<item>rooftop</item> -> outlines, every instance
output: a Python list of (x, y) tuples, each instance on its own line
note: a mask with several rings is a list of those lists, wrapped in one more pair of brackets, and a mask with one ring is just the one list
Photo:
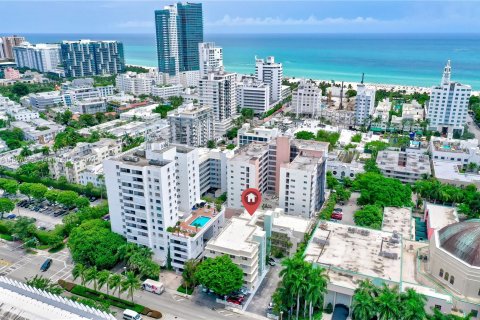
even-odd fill
[(411, 217), (411, 209), (409, 208), (389, 207), (385, 207), (382, 225), (382, 230), (393, 233), (397, 232), (401, 234), (403, 239), (412, 239), (412, 236), (414, 233)]
[(423, 173), (430, 174), (431, 171), (430, 166), (429, 156), (421, 153), (415, 152), (408, 152), (389, 150), (379, 151), (377, 158), (377, 165), (381, 170), (385, 170), (423, 174)]
[(290, 169), (313, 171), (315, 170), (317, 165), (321, 159), (317, 157), (309, 156), (301, 154), (299, 154), (289, 163), (285, 165), (284, 166)]
[(377, 278), (387, 281), (399, 283), (401, 278), (401, 262), (402, 242), (401, 235), (395, 235), (389, 232), (361, 228), (330, 222), (322, 222), (314, 232), (312, 239), (307, 247), (305, 260), (314, 263), (322, 265), (328, 268), (331, 281), (335, 284), (355, 289), (357, 280), (367, 277)]
[(246, 162), (251, 160), (255, 160), (259, 158), (265, 154), (268, 150), (268, 143), (252, 142), (252, 143), (245, 145), (240, 148), (236, 150), (235, 155), (232, 159), (232, 161), (241, 161)]
[(451, 207), (440, 205), (430, 203), (426, 202), (425, 207), (425, 212), (428, 213), (428, 226), (433, 229), (439, 230), (446, 226), (453, 224), (459, 221), (457, 213), (457, 209), (455, 207)]
[(264, 233), (264, 231), (253, 223), (247, 218), (233, 217), (224, 227), (224, 229), (214, 238), (213, 238), (208, 242), (207, 247), (213, 246), (221, 248), (226, 250), (237, 251), (252, 252), (256, 250), (259, 244), (250, 240), (255, 233)]
[(455, 183), (464, 185), (473, 184), (480, 184), (480, 174), (471, 172), (466, 172), (464, 173), (460, 172), (458, 163), (446, 161), (440, 161), (432, 160), (433, 164), (434, 176), (439, 179), (445, 181), (450, 181)]

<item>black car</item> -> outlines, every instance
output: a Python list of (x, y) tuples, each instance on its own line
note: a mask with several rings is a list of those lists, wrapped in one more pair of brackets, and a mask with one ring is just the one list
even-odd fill
[(50, 267), (53, 261), (51, 258), (48, 258), (42, 265), (40, 269), (43, 272), (47, 271)]

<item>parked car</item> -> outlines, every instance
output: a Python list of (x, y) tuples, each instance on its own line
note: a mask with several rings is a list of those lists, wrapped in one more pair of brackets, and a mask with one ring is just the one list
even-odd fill
[(270, 266), (276, 266), (276, 262), (274, 261), (269, 260), (268, 263)]
[(343, 216), (344, 215), (340, 212), (336, 212), (332, 213), (332, 214), (331, 218), (337, 220), (342, 220)]
[(6, 217), (8, 219), (15, 219), (16, 217), (16, 215), (15, 214), (11, 214)]
[(53, 261), (51, 258), (48, 258), (42, 265), (40, 269), (42, 272), (46, 272), (50, 267)]
[(334, 210), (332, 211), (337, 212), (343, 212), (343, 209), (341, 208), (334, 208)]
[(239, 297), (229, 297), (228, 299), (227, 297), (227, 302), (233, 303), (234, 304), (241, 305), (243, 303), (244, 299), (245, 298)]

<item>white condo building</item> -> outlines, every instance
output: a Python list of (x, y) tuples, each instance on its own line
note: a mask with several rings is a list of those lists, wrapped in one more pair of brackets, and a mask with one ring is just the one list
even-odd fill
[(219, 138), (227, 132), (233, 125), (232, 120), (237, 114), (236, 87), (236, 73), (229, 73), (221, 72), (219, 73), (209, 73), (207, 77), (202, 78), (199, 83), (199, 98), (201, 106), (209, 106), (213, 107), (215, 131), (215, 138)]
[(214, 120), (213, 111), (210, 106), (199, 106), (192, 103), (188, 103), (173, 111), (168, 114), (168, 120), (170, 128), (170, 139), (172, 143), (184, 144), (189, 146), (193, 146), (197, 147), (202, 146), (206, 146), (208, 141), (214, 139)]
[(116, 88), (120, 91), (130, 94), (136, 95), (151, 94), (154, 87), (158, 85), (163, 85), (167, 83), (169, 78), (167, 74), (155, 72), (151, 71), (153, 72), (145, 73), (128, 72), (126, 73), (117, 75), (116, 80)]
[(302, 115), (308, 115), (314, 117), (320, 114), (321, 109), (322, 105), (322, 92), (320, 88), (314, 82), (310, 81), (302, 81), (297, 89), (293, 92), (292, 97), (292, 101), (291, 105), (293, 112), (295, 112), (297, 116)]
[(267, 111), (270, 107), (270, 86), (251, 77), (247, 77), (237, 84), (237, 104), (241, 109), (245, 108), (249, 108), (253, 110), (255, 114), (261, 114)]
[(373, 88), (369, 88), (365, 86), (366, 85), (362, 83), (357, 85), (357, 93), (355, 103), (355, 120), (357, 125), (363, 125), (366, 120), (371, 115), (373, 115), (375, 108), (375, 96), (376, 90)]
[(467, 121), (466, 118), (468, 110), (469, 100), (471, 93), (471, 86), (467, 85), (463, 85), (457, 82), (451, 81), (451, 72), (450, 59), (444, 69), (441, 85), (432, 87), (431, 92), (430, 100), (428, 104), (427, 117), (429, 121), (429, 129), (438, 131), (443, 134), (452, 133), (456, 131), (463, 133), (464, 127)]
[(127, 241), (150, 247), (153, 251), (156, 259), (160, 261), (162, 265), (166, 264), (169, 242), (167, 228), (174, 228), (181, 215), (180, 212), (189, 213), (194, 205), (200, 202), (199, 163), (199, 157), (197, 149), (176, 145), (169, 145), (166, 141), (148, 143), (145, 150), (138, 148), (125, 153), (117, 157), (109, 159), (104, 162), (104, 168), (112, 226), (113, 231), (126, 237)]
[(215, 43), (211, 42), (206, 42), (202, 43), (199, 43), (199, 55), (200, 73), (200, 77), (206, 77), (209, 73), (214, 72), (218, 72), (223, 71), (223, 50), (221, 47), (215, 46)]
[(270, 89), (270, 103), (273, 103), (282, 100), (282, 88), (283, 68), (281, 63), (275, 63), (274, 56), (270, 56), (265, 59), (256, 59), (256, 64), (255, 75), (257, 80), (268, 84)]
[(44, 43), (33, 45), (27, 42), (20, 43), (20, 45), (13, 47), (13, 52), (16, 63), (18, 67), (26, 67), (31, 69), (35, 69), (41, 72), (47, 72), (56, 70), (61, 63), (60, 54), (60, 46), (57, 44), (46, 44)]

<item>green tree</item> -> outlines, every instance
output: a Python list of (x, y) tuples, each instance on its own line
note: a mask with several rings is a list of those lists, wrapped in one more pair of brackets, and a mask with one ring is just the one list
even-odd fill
[(103, 270), (98, 272), (98, 287), (99, 291), (106, 284), (107, 294), (109, 294), (109, 282), (111, 275), (112, 275), (110, 271), (106, 270)]
[(25, 217), (21, 216), (23, 217), (18, 217), (15, 221), (12, 228), (12, 234), (23, 241), (27, 241), (31, 239), (35, 236), (36, 230), (36, 229), (33, 218)]
[(12, 93), (19, 97), (21, 97), (29, 94), (30, 92), (29, 87), (25, 84), (20, 82), (16, 82), (11, 89)]
[(68, 245), (71, 251), (73, 260), (77, 263), (81, 263), (90, 266), (97, 266), (98, 269), (107, 269), (113, 267), (118, 261), (117, 255), (118, 249), (125, 241), (121, 236), (111, 231), (109, 223), (105, 221), (95, 219), (83, 222), (79, 227), (74, 228), (70, 234)]
[(77, 263), (73, 269), (72, 272), (73, 280), (80, 278), (80, 282), (82, 286), (85, 286), (88, 280), (88, 270), (89, 270), (85, 265), (81, 263)]
[(365, 207), (359, 210), (354, 213), (354, 220), (356, 225), (380, 230), (382, 224), (383, 216), (382, 209), (375, 205), (366, 205)]
[(221, 295), (227, 295), (241, 288), (243, 284), (243, 271), (236, 265), (232, 261), (228, 255), (224, 255), (213, 258), (208, 258), (199, 265), (195, 274), (199, 283), (208, 288)]
[(254, 115), (254, 110), (250, 108), (242, 108), (241, 111), (241, 115), (246, 119), (253, 119)]
[(10, 199), (4, 198), (0, 198), (0, 219), (2, 219), (4, 218), (4, 214), (13, 211), (15, 207), (15, 205)]
[(97, 291), (98, 283), (99, 272), (96, 266), (94, 266), (92, 267), (87, 269), (86, 274), (86, 279), (87, 283), (93, 282), (93, 288), (96, 292)]
[(315, 134), (309, 131), (300, 131), (294, 134), (296, 139), (309, 140), (314, 140), (315, 138)]
[(358, 286), (353, 295), (352, 310), (353, 318), (357, 320), (369, 320), (373, 319), (376, 315), (376, 306), (375, 297), (377, 293), (376, 287), (368, 279), (360, 282)]
[(207, 148), (212, 149), (216, 147), (216, 144), (214, 140), (210, 140), (208, 141), (207, 142)]
[(425, 311), (425, 307), (427, 300), (426, 296), (418, 293), (412, 288), (408, 288), (405, 292), (400, 295), (401, 304), (401, 309), (402, 319), (407, 320), (422, 320), (428, 318)]
[(121, 286), (123, 279), (123, 278), (120, 274), (114, 273), (113, 275), (112, 273), (108, 281), (108, 285), (112, 290), (112, 294), (115, 294), (115, 291), (119, 290), (118, 291), (118, 297), (120, 297), (121, 291)]
[(128, 291), (127, 296), (130, 296), (132, 301), (133, 301), (133, 295), (135, 291), (140, 289), (141, 285), (141, 282), (138, 276), (135, 275), (134, 272), (130, 271), (128, 272), (127, 272), (125, 277), (121, 284), (122, 290), (123, 291)]
[(75, 206), (80, 209), (81, 208), (88, 207), (90, 205), (90, 201), (86, 197), (80, 196), (75, 200)]
[(76, 192), (72, 191), (62, 191), (58, 194), (57, 201), (57, 202), (63, 205), (68, 208), (70, 208), (74, 206), (75, 205), (78, 198), (78, 194)]
[(376, 306), (379, 320), (383, 320), (400, 319), (401, 317), (401, 313), (400, 309), (399, 300), (398, 287), (396, 286), (391, 289), (388, 285), (384, 284), (375, 300), (376, 300)]
[(182, 281), (187, 293), (187, 289), (191, 289), (195, 288), (198, 284), (198, 281), (196, 276), (196, 272), (198, 267), (200, 263), (201, 262), (195, 259), (190, 259), (185, 262), (184, 267), (182, 274)]
[(0, 189), (1, 189), (10, 194), (16, 194), (18, 189), (18, 183), (14, 180), (0, 178)]
[(53, 204), (57, 202), (57, 198), (59, 194), (59, 192), (60, 191), (56, 190), (51, 189), (53, 190), (49, 190), (45, 193), (45, 197), (50, 203), (54, 203)]
[(355, 190), (359, 190), (361, 194), (358, 200), (359, 205), (375, 204), (382, 207), (391, 206), (399, 207), (412, 206), (411, 195), (412, 194), (410, 186), (402, 184), (398, 179), (387, 178), (379, 174), (370, 172), (357, 175), (352, 188)]
[(30, 188), (30, 192), (31, 196), (35, 199), (40, 200), (44, 199), (45, 195), (48, 190), (48, 188), (44, 185), (40, 183), (33, 183)]
[(25, 278), (26, 282), (26, 284), (32, 287), (48, 292), (52, 294), (59, 295), (64, 291), (62, 287), (61, 287), (56, 283), (54, 283), (49, 279), (42, 276), (36, 275), (32, 278)]

